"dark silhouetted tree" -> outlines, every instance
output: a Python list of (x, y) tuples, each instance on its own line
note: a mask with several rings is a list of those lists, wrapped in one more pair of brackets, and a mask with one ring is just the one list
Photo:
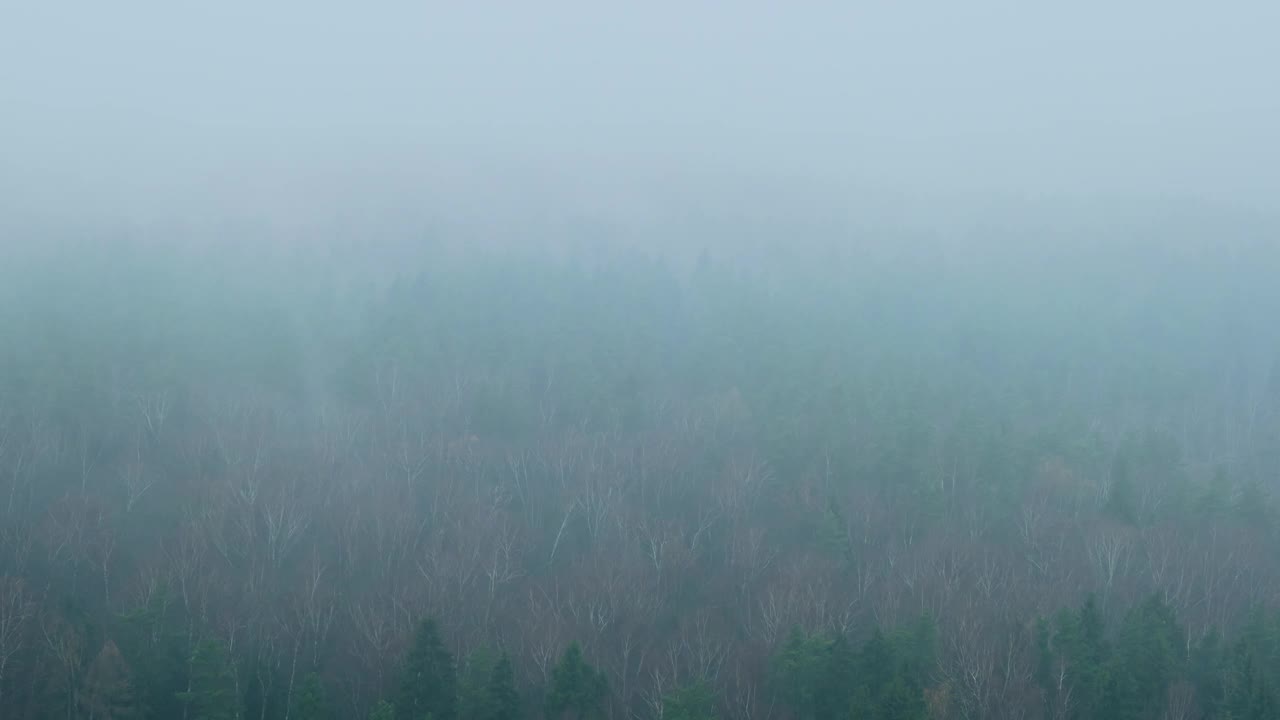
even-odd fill
[(503, 652), (494, 666), (490, 677), (489, 692), (491, 704), (491, 711), (486, 720), (516, 720), (520, 715), (520, 697), (516, 687), (513, 666), (507, 653)]
[(179, 699), (186, 703), (190, 720), (231, 720), (237, 716), (237, 705), (239, 700), (235, 695), (234, 679), (224, 646), (216, 640), (205, 640), (198, 643), (189, 662), (189, 689), (179, 694)]
[(604, 713), (604, 704), (607, 694), (607, 681), (604, 675), (586, 661), (578, 644), (574, 641), (568, 647), (553, 670), (551, 683), (545, 704), (547, 718), (559, 720), (591, 720), (602, 717)]
[(399, 720), (455, 720), (457, 705), (457, 682), (456, 669), (453, 657), (441, 640), (435, 619), (428, 618), (420, 622), (415, 633), (412, 645), (405, 661), (396, 711)]

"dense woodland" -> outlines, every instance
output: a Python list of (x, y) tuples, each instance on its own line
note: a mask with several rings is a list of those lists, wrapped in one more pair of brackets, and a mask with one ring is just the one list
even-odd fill
[(0, 309), (0, 719), (146, 718), (196, 720), (792, 719), (1276, 720), (1280, 711), (1280, 349), (1280, 253), (1266, 244), (847, 244), (768, 254), (718, 246), (685, 255), (587, 245), (561, 251), (400, 249), (367, 263), (359, 247), (322, 251), (306, 244), (251, 248), (118, 240), (71, 242), (5, 258)]

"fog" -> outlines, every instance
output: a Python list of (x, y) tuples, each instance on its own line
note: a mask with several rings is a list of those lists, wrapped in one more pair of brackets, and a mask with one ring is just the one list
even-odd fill
[(1280, 712), (1280, 99), (1276, 3), (760, 3), (10, 2), (0, 9), (0, 720), (1277, 720)]
[(762, 3), (480, 3), (382, 2), (371, 8), (328, 2), (230, 2), (17, 3), (6, 8), (0, 30), (0, 184), (5, 214), (66, 218), (80, 214), (132, 221), (238, 217), (330, 223), (339, 212), (366, 222), (395, 210), (416, 223), (426, 217), (593, 213), (607, 219), (671, 219), (698, 207), (732, 217), (743, 197), (778, 206), (948, 217), (1017, 210), (1029, 203), (1045, 215), (1073, 203), (1138, 203), (1155, 211), (1188, 205), (1272, 214), (1280, 186), (1280, 96), (1273, 88), (1280, 52), (1273, 41), (1280, 10), (1269, 2), (1180, 2)]

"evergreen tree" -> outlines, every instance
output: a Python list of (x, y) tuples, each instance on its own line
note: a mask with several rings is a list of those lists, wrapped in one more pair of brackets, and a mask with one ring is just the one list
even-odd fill
[(893, 654), (893, 676), (887, 687), (880, 691), (878, 701), (872, 716), (884, 720), (923, 720), (927, 711), (927, 705), (924, 692), (930, 671), (935, 662), (936, 625), (931, 616), (925, 615), (909, 626), (894, 633), (891, 643)]
[(844, 634), (837, 634), (828, 645), (824, 665), (817, 689), (814, 706), (818, 718), (839, 718), (849, 714), (852, 704), (852, 691), (857, 675), (857, 656)]
[(825, 680), (824, 671), (827, 666), (828, 641), (820, 635), (807, 633), (796, 626), (772, 661), (772, 680), (783, 701), (790, 707), (795, 717), (801, 720), (811, 720), (817, 716), (820, 689)]
[(1238, 647), (1226, 674), (1224, 702), (1218, 718), (1222, 720), (1270, 720), (1280, 716), (1280, 699), (1277, 695), (1275, 678), (1269, 677), (1257, 656), (1242, 645)]
[(893, 647), (887, 637), (877, 628), (860, 650), (858, 658), (858, 689), (855, 705), (856, 710), (855, 717), (859, 714), (870, 716), (884, 694), (895, 678), (897, 663)]
[(1141, 696), (1136, 681), (1131, 673), (1126, 672), (1120, 661), (1116, 659), (1106, 667), (1100, 675), (1101, 686), (1099, 692), (1099, 698), (1091, 714), (1087, 716), (1090, 720), (1139, 720), (1142, 716)]
[(545, 703), (545, 710), (548, 718), (563, 718), (567, 720), (593, 720), (603, 717), (604, 703), (607, 693), (607, 680), (603, 674), (587, 663), (578, 644), (572, 642), (553, 671), (552, 684)]
[(922, 691), (904, 675), (898, 675), (880, 694), (868, 717), (872, 720), (925, 720), (927, 709)]
[(894, 633), (893, 642), (894, 650), (902, 666), (902, 671), (915, 682), (923, 682), (930, 669), (934, 664), (936, 649), (937, 626), (931, 615), (926, 614), (907, 627)]
[(310, 672), (304, 679), (299, 691), (296, 703), (296, 710), (292, 717), (296, 717), (300, 720), (329, 720), (333, 715), (323, 683), (318, 673)]
[(1223, 697), (1216, 720), (1255, 720), (1280, 717), (1280, 629), (1280, 618), (1269, 618), (1255, 612), (1229, 653), (1223, 677)]
[(224, 646), (215, 640), (204, 640), (197, 644), (189, 662), (189, 689), (177, 695), (187, 706), (189, 720), (231, 720), (237, 716), (234, 679)]
[(1186, 636), (1173, 611), (1159, 596), (1153, 596), (1127, 614), (1117, 641), (1117, 665), (1113, 673), (1126, 677), (1122, 684), (1135, 694), (1131, 701), (1138, 717), (1156, 716), (1165, 703), (1168, 687), (1182, 676), (1186, 665)]
[(163, 718), (182, 717), (183, 703), (177, 695), (187, 687), (186, 671), (188, 667), (189, 653), (185, 646), (185, 637), (172, 617), (171, 592), (162, 584), (149, 598), (145, 606), (135, 608), (121, 615), (113, 634), (118, 641), (118, 648), (131, 671), (136, 704), (139, 716)]
[(137, 706), (130, 671), (115, 642), (107, 640), (87, 671), (80, 693), (80, 716), (86, 720), (121, 720), (137, 717)]
[(1105, 639), (1105, 621), (1095, 595), (1090, 594), (1086, 599), (1080, 610), (1078, 627), (1080, 632), (1081, 650), (1096, 663), (1101, 663), (1102, 659), (1110, 652)]
[(520, 698), (515, 683), (514, 669), (508, 655), (504, 651), (494, 666), (491, 675), (489, 689), (492, 711), (487, 720), (516, 720), (520, 715)]
[(1094, 596), (1090, 595), (1078, 612), (1064, 612), (1059, 616), (1053, 642), (1055, 652), (1066, 666), (1072, 689), (1076, 717), (1094, 720), (1101, 717), (1111, 652), (1105, 637), (1105, 623)]
[(935, 626), (931, 618), (925, 618), (888, 636), (877, 629), (856, 654), (844, 636), (827, 637), (795, 629), (772, 660), (772, 681), (795, 718), (818, 720), (847, 717), (892, 720), (922, 718), (927, 711), (925, 690), (934, 661)]
[(491, 649), (482, 647), (469, 656), (458, 682), (458, 720), (512, 720), (519, 715), (520, 701), (515, 685), (514, 671), (509, 658), (505, 652), (497, 656)]
[(1208, 718), (1216, 717), (1222, 705), (1223, 697), (1222, 649), (1220, 638), (1216, 630), (1211, 629), (1194, 647), (1190, 659), (1190, 679), (1195, 690), (1201, 717)]
[(496, 664), (496, 657), (489, 647), (481, 647), (472, 652), (460, 668), (457, 686), (457, 710), (458, 720), (489, 720), (494, 713), (494, 701), (490, 688), (492, 677)]
[(395, 720), (395, 706), (384, 700), (378, 703), (370, 713), (368, 720)]
[(700, 681), (674, 691), (663, 698), (662, 713), (662, 720), (715, 720), (715, 698), (712, 690), (707, 683)]
[(441, 640), (436, 622), (429, 618), (423, 620), (418, 626), (413, 643), (406, 660), (396, 711), (398, 720), (454, 720), (456, 716), (457, 688), (456, 670), (453, 657)]

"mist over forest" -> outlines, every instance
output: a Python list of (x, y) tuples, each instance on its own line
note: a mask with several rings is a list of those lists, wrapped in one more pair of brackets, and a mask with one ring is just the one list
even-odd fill
[(132, 0), (75, 8), (28, 4), (0, 11), (0, 720), (1280, 720), (1280, 122), (1276, 8), (1267, 3), (1081, 2), (1059, 8), (986, 0), (939, 8), (890, 4), (650, 3), (637, 9), (559, 0), (522, 7), (393, 2), (366, 9), (321, 1), (197, 6)]

